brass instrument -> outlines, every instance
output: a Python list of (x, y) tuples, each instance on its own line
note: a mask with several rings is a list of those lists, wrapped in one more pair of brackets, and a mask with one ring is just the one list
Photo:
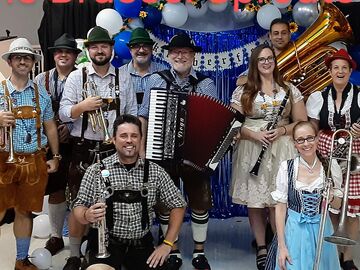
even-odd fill
[[(103, 218), (103, 219), (97, 222), (98, 236), (98, 252), (95, 256), (97, 257), (95, 258), (107, 258), (111, 255), (110, 254), (107, 249), (106, 232), (106, 217)], [(96, 182), (98, 186), (97, 190), (100, 192), (97, 202), (105, 203), (106, 202), (107, 194), (108, 192), (102, 188), (102, 183), (101, 178), (105, 178), (109, 176), (109, 171), (107, 170), (101, 170), (101, 167), (100, 154), (98, 150), (96, 155), (98, 170), (99, 170), (98, 174), (98, 178)], [(98, 148), (99, 150), (99, 145)]]
[[(4, 127), (4, 145), (6, 141), (8, 142), (8, 147), (9, 155), (6, 161), (6, 163), (13, 164), (11, 163), (16, 163), (16, 160), (14, 154), (13, 134), (13, 127), (12, 125), (8, 127)], [(4, 95), (3, 98), (5, 100), (6, 106), (6, 111), (12, 112), (13, 110), (11, 99), (9, 96)], [(6, 144), (2, 147), (5, 148), (6, 148)]]
[(317, 19), (295, 42), (291, 42), (289, 48), (277, 56), (277, 61), (279, 69), (285, 81), (290, 81), (301, 91), (304, 96), (308, 96), (315, 91), (321, 90), (331, 83), (331, 78), (324, 61), (326, 56), (337, 51), (334, 47), (327, 46), (336, 41), (342, 41), (349, 42), (352, 40), (353, 34), (351, 27), (345, 17), (335, 5), (327, 3), (322, 3), (320, 13)]
[[(98, 130), (102, 130), (104, 134), (104, 138), (103, 142), (107, 144), (109, 144), (112, 142), (112, 138), (108, 130), (107, 125), (102, 108), (100, 106), (100, 108), (94, 111), (92, 111), (88, 112), (90, 124), (94, 133), (98, 131)], [(95, 83), (91, 81), (86, 81), (84, 85), (84, 88), (82, 94), (84, 99), (85, 99), (92, 96), (100, 96), (97, 92), (97, 88)]]
[[(329, 165), (327, 169), (327, 174), (325, 186), (324, 206), (322, 211), (317, 241), (316, 255), (313, 270), (319, 270), (322, 248), (323, 244), (323, 240), (339, 245), (355, 245), (356, 241), (350, 239), (345, 230), (345, 221), (348, 204), (348, 196), (350, 181), (350, 171), (355, 169), (352, 163), (358, 156), (352, 156), (352, 144), (353, 138), (351, 133), (347, 130), (343, 129), (339, 129), (333, 133), (331, 143)], [(340, 219), (337, 230), (332, 236), (324, 237), (324, 233), (326, 220), (329, 204), (330, 192), (333, 187), (333, 180), (331, 177), (331, 165), (333, 161), (346, 161), (346, 176), (343, 195)], [(347, 150), (346, 157), (343, 159), (344, 151)], [(334, 149), (335, 142), (338, 142), (338, 147)], [(346, 134), (345, 137), (338, 136), (342, 134)]]

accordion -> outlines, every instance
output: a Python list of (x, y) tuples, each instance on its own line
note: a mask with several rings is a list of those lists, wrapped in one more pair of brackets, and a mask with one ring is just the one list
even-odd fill
[(245, 117), (234, 109), (220, 101), (212, 97), (197, 93), (188, 93), (171, 91), (161, 88), (155, 88), (151, 90), (149, 112), (147, 137), (146, 152), (146, 158), (153, 160), (174, 160), (183, 164), (188, 165), (198, 170), (203, 171), (208, 169), (215, 170), (219, 162), (232, 142), (235, 135), (238, 131), (244, 121)]

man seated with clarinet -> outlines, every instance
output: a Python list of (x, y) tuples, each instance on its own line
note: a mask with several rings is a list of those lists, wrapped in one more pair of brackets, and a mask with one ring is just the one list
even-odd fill
[[(165, 269), (165, 262), (178, 236), (183, 220), (186, 204), (181, 194), (167, 173), (158, 165), (139, 156), (142, 137), (141, 122), (137, 117), (125, 114), (115, 119), (112, 140), (117, 152), (101, 161), (97, 153), (97, 162), (87, 169), (81, 184), (73, 209), (75, 218), (82, 224), (91, 224), (93, 228), (89, 230), (88, 241), (89, 265), (100, 263), (108, 264), (118, 270), (124, 265), (128, 270)], [(153, 240), (150, 229), (154, 212), (153, 208), (157, 202), (163, 202), (170, 211), (170, 222), (163, 243), (154, 249)], [(98, 230), (94, 229), (96, 223)]]

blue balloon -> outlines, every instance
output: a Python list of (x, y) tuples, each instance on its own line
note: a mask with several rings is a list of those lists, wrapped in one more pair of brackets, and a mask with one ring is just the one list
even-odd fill
[(353, 59), (357, 64), (357, 70), (360, 70), (360, 45), (355, 45), (357, 46), (353, 46), (349, 48), (349, 53)]
[(122, 59), (131, 59), (131, 56), (130, 51), (127, 45), (127, 44), (129, 41), (131, 36), (131, 32), (129, 31), (123, 31), (114, 37), (115, 42), (114, 47), (115, 54)]
[(131, 18), (138, 17), (139, 15), (142, 4), (142, 0), (133, 0), (131, 3), (130, 0), (114, 0), (114, 7), (117, 12), (119, 12), (122, 17), (127, 18)]
[(298, 30), (295, 32), (291, 34), (291, 41), (296, 41), (306, 29), (305, 27), (299, 26), (298, 25)]
[(144, 18), (143, 19), (144, 27), (148, 29), (151, 29), (156, 27), (159, 25), (160, 25), (162, 19), (162, 15), (161, 11), (154, 7), (149, 5), (146, 6), (146, 7), (142, 9), (145, 12), (147, 12), (147, 16)]
[(360, 86), (360, 71), (352, 71), (351, 75), (349, 81), (350, 79), (350, 82), (358, 86)]
[(116, 68), (118, 68), (123, 65), (123, 60), (117, 55), (116, 54), (111, 62), (112, 65)]

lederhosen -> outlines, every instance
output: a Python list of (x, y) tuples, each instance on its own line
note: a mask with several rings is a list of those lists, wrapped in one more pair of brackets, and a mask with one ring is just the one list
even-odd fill
[[(71, 158), (71, 145), (69, 142), (65, 143), (63, 142), (59, 142), (59, 152), (63, 158), (60, 161), (58, 171), (54, 173), (49, 174), (48, 183), (46, 189), (45, 194), (50, 194), (60, 190), (65, 190), (67, 184), (69, 167)], [(61, 124), (58, 116), (60, 103), (62, 95), (62, 92), (58, 93), (58, 73), (55, 67), (53, 75), (54, 85), (54, 97), (51, 93), (50, 88), (50, 72), (48, 71), (45, 72), (45, 87), (52, 101), (52, 107), (54, 112), (57, 125)], [(47, 160), (51, 160), (53, 155), (50, 149), (47, 154)]]
[[(153, 238), (150, 231), (143, 237), (139, 239), (133, 239), (119, 238), (108, 235), (108, 250), (112, 256), (106, 259), (98, 259), (94, 256), (98, 251), (98, 234), (97, 229), (92, 228), (89, 232), (88, 237), (89, 264), (104, 263), (111, 265), (116, 269), (119, 269), (120, 264), (123, 264), (128, 252), (147, 252), (146, 251), (151, 253), (153, 249)], [(112, 231), (114, 224), (114, 219), (113, 221), (114, 213), (115, 203), (124, 203), (129, 204), (141, 202), (142, 212), (141, 221), (143, 230), (149, 229), (150, 223), (148, 211), (148, 205), (147, 201), (148, 191), (149, 165), (149, 160), (144, 160), (144, 173), (142, 189), (138, 190), (120, 189), (113, 187), (108, 179), (105, 179), (105, 184), (106, 188), (113, 188), (114, 192), (113, 195), (106, 199), (106, 203), (107, 207), (106, 212), (106, 223), (108, 232)], [(129, 262), (128, 269), (134, 269), (132, 266), (135, 262)]]
[[(81, 180), (85, 172), (86, 168), (90, 165), (94, 163), (95, 159), (95, 149), (98, 144), (99, 146), (100, 156), (101, 160), (116, 152), (113, 144), (104, 144), (103, 141), (91, 140), (84, 138), (84, 134), (88, 127), (88, 122), (89, 116), (88, 112), (84, 112), (83, 115), (82, 122), (81, 133), (80, 137), (71, 137), (72, 151), (72, 159), (70, 164), (69, 173), (69, 186), (71, 197), (71, 201), (75, 199), (80, 186)], [(115, 70), (115, 99), (109, 101), (109, 99), (103, 99), (103, 103), (108, 104), (102, 108), (103, 112), (111, 111), (116, 109), (116, 117), (120, 116), (120, 100), (119, 77), (119, 70), (117, 67)], [(85, 84), (87, 81), (87, 76), (88, 76), (85, 66), (82, 70), (82, 79), (83, 89), (85, 88)]]
[[(177, 187), (180, 187), (180, 177), (183, 181), (184, 185), (184, 189), (187, 194), (189, 201), (189, 205), (191, 209), (207, 210), (212, 208), (211, 189), (210, 176), (202, 172), (196, 170), (188, 166), (184, 165), (179, 166), (178, 162), (170, 161), (159, 161), (158, 164), (163, 167), (173, 180)], [(167, 82), (166, 89), (169, 91), (175, 90), (176, 91), (181, 91), (180, 87), (174, 83), (175, 79), (170, 70), (164, 70), (157, 73)], [(196, 72), (197, 79), (192, 76), (189, 77), (189, 82), (192, 88), (189, 92), (195, 92), (197, 85), (207, 77), (200, 73)], [(161, 209), (164, 206), (160, 206)]]
[[(41, 113), (38, 88), (36, 84), (34, 84), (35, 106), (20, 106), (12, 109), (15, 119), (35, 119), (36, 123), (37, 145), (37, 151), (33, 153), (20, 153), (14, 152), (14, 163), (6, 163), (10, 152), (0, 152), (0, 211), (6, 209), (14, 207), (27, 211), (41, 211), (42, 207), (42, 200), (47, 182), (47, 168), (45, 156), (45, 149), (42, 148), (41, 143)], [(5, 80), (2, 83), (4, 91), (4, 95), (11, 99)], [(31, 140), (31, 136), (29, 133), (26, 139)]]

